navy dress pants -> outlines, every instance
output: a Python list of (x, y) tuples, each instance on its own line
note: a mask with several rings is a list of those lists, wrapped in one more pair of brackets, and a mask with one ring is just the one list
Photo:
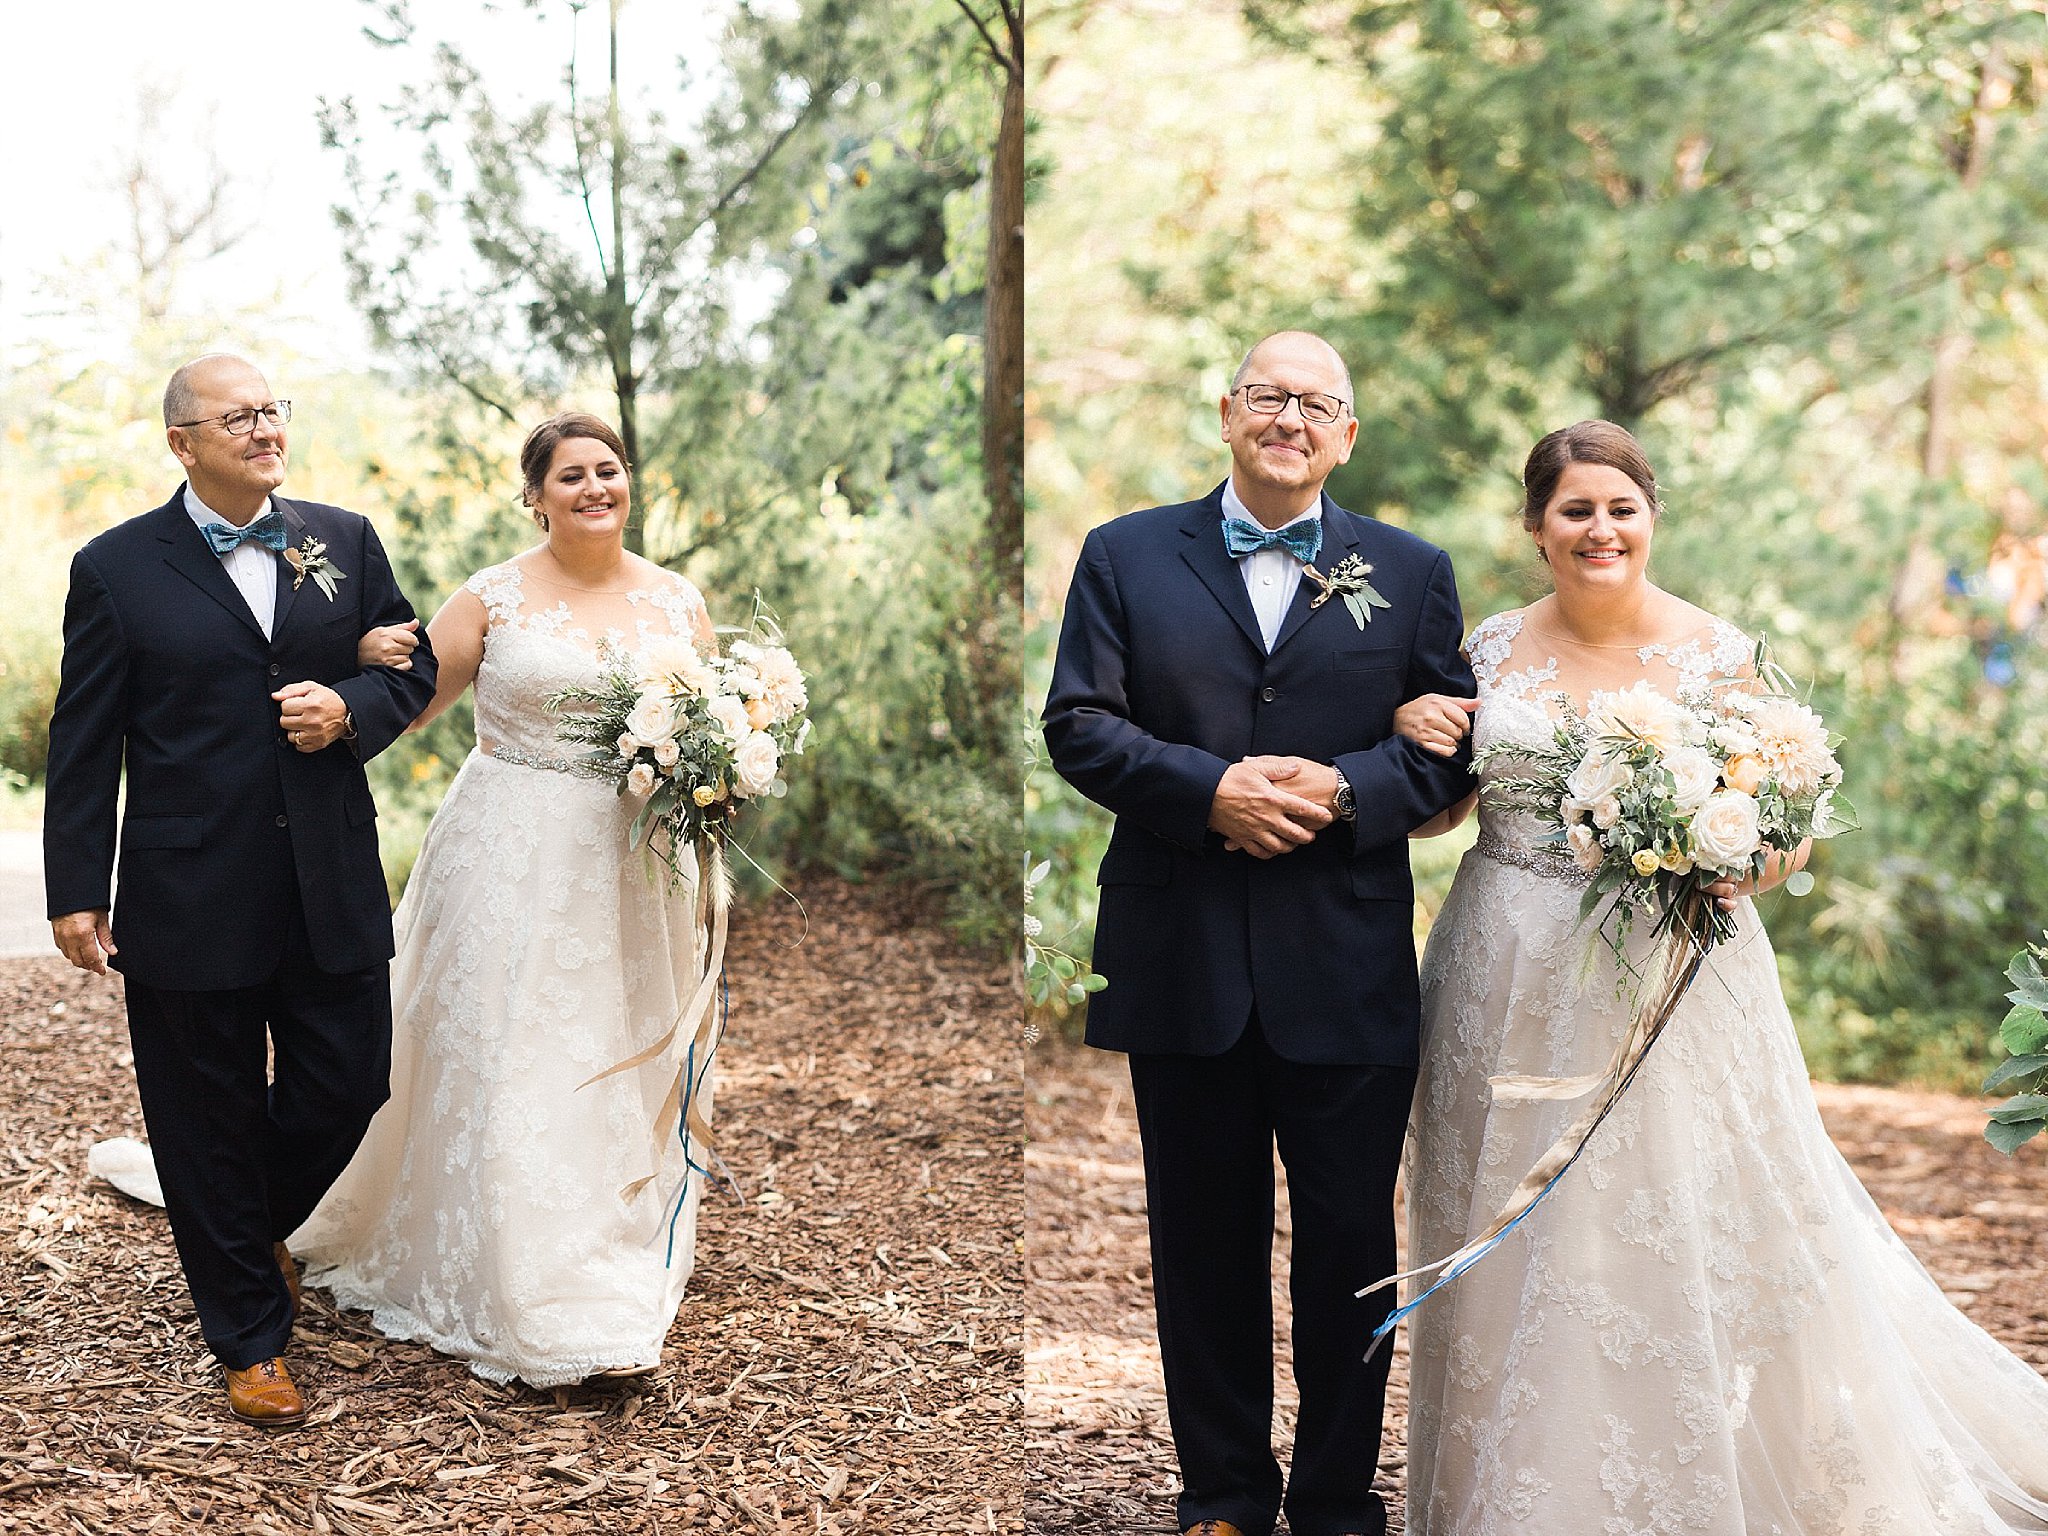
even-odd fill
[[(387, 964), (344, 974), (325, 974), (313, 962), (301, 915), (294, 912), (279, 967), (259, 985), (226, 991), (179, 991), (126, 981), (126, 998), (138, 1089), (175, 1243), (208, 1347), (224, 1367), (243, 1368), (282, 1354), (290, 1338), (293, 1310), (272, 1249), (301, 1223), (347, 1164), (389, 1091), (391, 1012)], [(274, 1053), (274, 1077), (266, 1069), (266, 1042)]]
[(1271, 1446), (1274, 1365), (1271, 1293), (1275, 1145), (1286, 1170), (1292, 1220), (1292, 1353), (1301, 1409), (1284, 1503), (1293, 1536), (1379, 1536), (1387, 1526), (1383, 1502), (1373, 1491), (1391, 1349), (1365, 1361), (1373, 1330), (1395, 1305), (1390, 1291), (1359, 1300), (1357, 1289), (1394, 1271), (1393, 1193), (1415, 1081), (1412, 1067), (1306, 1065), (1282, 1059), (1266, 1043), (1255, 1016), (1236, 1044), (1220, 1056), (1131, 1055), (1130, 1068), (1145, 1164), (1156, 1311), (1170, 1418), (1184, 1486), (1177, 1510), (1184, 1530), (1206, 1518), (1228, 1520), (1252, 1536), (1269, 1536), (1282, 1505), (1282, 1473)]

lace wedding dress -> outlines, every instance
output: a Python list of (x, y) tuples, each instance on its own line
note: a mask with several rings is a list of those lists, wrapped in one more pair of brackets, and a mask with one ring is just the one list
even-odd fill
[[(521, 569), (513, 562), (481, 571), (467, 584), (489, 613), (485, 652), (473, 689), (478, 739), (431, 824), (395, 920), (393, 1092), (343, 1176), (290, 1242), (311, 1283), (329, 1288), (341, 1306), (370, 1310), (379, 1331), (465, 1358), (479, 1377), (551, 1387), (604, 1370), (656, 1364), (692, 1267), (699, 1182), (675, 1137), (657, 1160), (651, 1130), (674, 1071), (653, 1065), (578, 1087), (669, 1029), (705, 964), (692, 863), (680, 890), (626, 842), (635, 805), (601, 782), (569, 774), (545, 700), (555, 689), (597, 681), (599, 638), (628, 645), (693, 632), (702, 617), (702, 598), (682, 579), (626, 595), (572, 594), (583, 608), (529, 598)], [(655, 1176), (628, 1200), (620, 1192), (649, 1173)]]
[[(1825, 1135), (1765, 934), (1746, 901), (1736, 937), (1714, 953), (1626, 1096), (1549, 1198), (1478, 1267), (1424, 1304), (1412, 1320), (1407, 1529), (1416, 1536), (1977, 1536), (2048, 1529), (2048, 1384), (1958, 1312), (1894, 1233)], [(1482, 809), (1479, 842), (1464, 858), (1423, 960), (1424, 1049), (1407, 1164), (1411, 1264), (1447, 1255), (1481, 1229), (1582, 1103), (1492, 1101), (1493, 1075), (1569, 1076), (1603, 1071), (1628, 1014), (1613, 958), (1577, 917), (1584, 882), (1559, 853), (1533, 846), (1533, 820)], [(1554, 712), (1638, 679), (1689, 696), (1747, 670), (1751, 642), (1718, 620), (1679, 643), (1564, 662), (1513, 612), (1481, 623), (1469, 643), (1480, 692), (1474, 742), (1544, 741)]]

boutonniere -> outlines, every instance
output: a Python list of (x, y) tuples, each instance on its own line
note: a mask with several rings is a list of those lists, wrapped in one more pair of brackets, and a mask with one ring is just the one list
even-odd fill
[(297, 548), (287, 546), (282, 553), (295, 572), (292, 585), (295, 592), (309, 576), (330, 601), (335, 598), (337, 582), (346, 578), (346, 574), (338, 570), (327, 557), (325, 543), (309, 534)]
[(1341, 596), (1360, 630), (1370, 622), (1373, 608), (1390, 608), (1390, 603), (1373, 587), (1368, 578), (1374, 567), (1353, 554), (1346, 557), (1325, 574), (1312, 565), (1304, 566), (1304, 574), (1314, 580), (1321, 590), (1310, 604), (1311, 609), (1319, 607), (1332, 596)]

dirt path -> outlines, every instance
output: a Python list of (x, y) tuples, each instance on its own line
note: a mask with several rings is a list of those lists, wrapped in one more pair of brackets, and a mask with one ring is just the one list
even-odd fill
[(358, 1315), (309, 1306), (295, 1333), (294, 1360), (319, 1405), (313, 1428), (267, 1437), (228, 1418), (159, 1213), (85, 1177), (84, 1150), (97, 1138), (141, 1132), (116, 985), (41, 959), (0, 964), (0, 1221), (15, 1239), (0, 1266), (0, 1531), (113, 1532), (564, 1533), (1013, 1533), (1021, 1531), (1019, 1053), (1007, 975), (961, 956), (924, 928), (900, 927), (900, 901), (828, 882), (804, 887), (814, 931), (793, 953), (794, 921), (780, 905), (742, 913), (734, 931), (731, 1028), (721, 1058), (719, 1125), (723, 1151), (748, 1198), (705, 1200), (696, 1273), (660, 1374), (643, 1384), (545, 1393), (487, 1385), (421, 1346), (386, 1342)]
[[(1121, 1059), (1048, 1043), (1031, 1052), (1028, 1102), (1025, 1435), (1029, 1474), (1025, 1528), (1034, 1536), (1160, 1536), (1173, 1531), (1174, 1467), (1153, 1329), (1138, 1140)], [(1826, 1126), (1893, 1224), (1966, 1313), (2038, 1368), (2048, 1366), (2048, 1179), (2038, 1147), (2008, 1161), (1982, 1142), (1982, 1102), (1930, 1093), (1815, 1085)], [(1405, 1341), (1396, 1352), (1379, 1484), (1399, 1519), (1407, 1365)], [(1291, 1433), (1293, 1404), (1285, 1367), (1286, 1293), (1275, 1286), (1281, 1436)], [(1283, 1201), (1280, 1223), (1283, 1252), (1288, 1224)]]

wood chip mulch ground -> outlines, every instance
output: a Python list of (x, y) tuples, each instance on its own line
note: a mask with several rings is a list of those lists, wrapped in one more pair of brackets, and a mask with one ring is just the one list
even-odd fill
[[(1139, 1146), (1122, 1059), (1047, 1040), (1028, 1056), (1025, 1444), (1029, 1477), (1024, 1526), (1031, 1536), (1161, 1536), (1174, 1531), (1173, 1498), (1178, 1489), (1153, 1329)], [(2007, 1160), (1982, 1141), (1985, 1101), (1934, 1093), (1816, 1084), (1815, 1091), (1829, 1131), (1892, 1224), (1966, 1313), (2038, 1369), (2048, 1370), (2048, 1175), (2039, 1146)], [(1407, 1359), (1404, 1341), (1395, 1356), (1379, 1482), (1400, 1533)], [(1291, 1435), (1293, 1403), (1285, 1356), (1287, 1292), (1275, 1284), (1279, 1442)], [(1284, 1262), (1288, 1220), (1282, 1199), (1276, 1252)]]
[(16, 1237), (0, 1262), (0, 1532), (335, 1533), (350, 1535), (730, 1532), (774, 1536), (899, 1532), (1010, 1535), (1022, 1528), (1020, 1058), (1010, 971), (963, 955), (903, 913), (900, 897), (822, 881), (802, 887), (813, 928), (799, 949), (788, 904), (760, 902), (736, 915), (731, 967), (732, 1011), (719, 1084), (719, 1141), (747, 1199), (706, 1198), (695, 1274), (659, 1374), (639, 1383), (542, 1391), (490, 1386), (422, 1346), (392, 1343), (309, 1291), (291, 1356), (318, 1407), (310, 1428), (266, 1435), (231, 1420), (176, 1266), (164, 1217), (85, 1175), (86, 1147), (113, 1134), (141, 1135), (117, 983), (73, 971), (57, 959), (0, 962), (0, 1220)]

